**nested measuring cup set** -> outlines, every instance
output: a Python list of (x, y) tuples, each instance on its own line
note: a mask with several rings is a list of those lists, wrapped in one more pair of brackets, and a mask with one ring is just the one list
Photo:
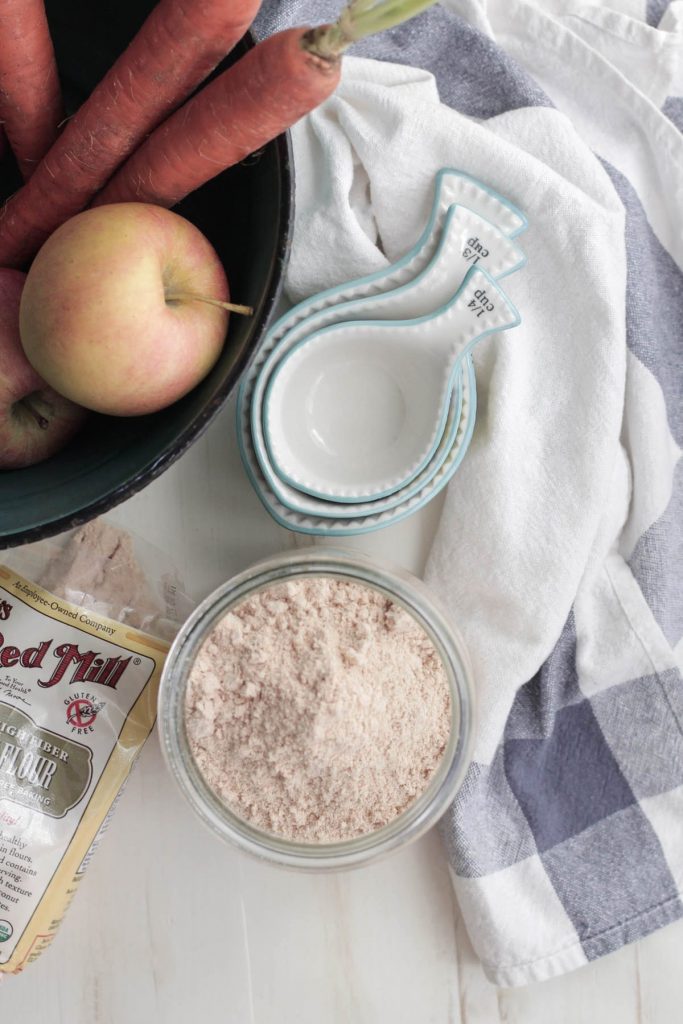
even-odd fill
[(528, 226), (525, 215), (507, 199), (465, 173), (443, 168), (436, 177), (433, 209), (420, 239), (404, 258), (382, 271), (327, 290), (296, 305), (272, 326), (239, 388), (237, 411), (240, 451), (249, 477), (267, 511), (284, 527), (310, 535), (340, 536), (364, 534), (402, 520), (434, 498), (459, 468), (472, 436), (476, 417), (476, 384), (471, 351), (482, 338), (518, 326), (521, 316), (498, 282), (525, 265), (526, 257), (514, 240)]

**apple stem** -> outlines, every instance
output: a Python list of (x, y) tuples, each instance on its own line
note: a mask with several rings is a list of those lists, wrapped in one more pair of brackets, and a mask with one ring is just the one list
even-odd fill
[(41, 415), (31, 402), (30, 398), (26, 398), (21, 402), (30, 414), (35, 420), (40, 429), (47, 429), (49, 425), (49, 421), (45, 417)]
[(166, 302), (181, 301), (201, 301), (224, 309), (231, 312), (246, 315), (253, 315), (254, 309), (249, 306), (236, 304), (219, 300), (191, 292), (181, 291), (166, 295)]

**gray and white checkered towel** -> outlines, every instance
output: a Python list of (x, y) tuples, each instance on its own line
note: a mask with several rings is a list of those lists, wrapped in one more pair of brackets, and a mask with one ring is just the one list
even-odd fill
[[(416, 240), (429, 208), (433, 173), (452, 165), (485, 181), (526, 210), (531, 227), (521, 240), (529, 258), (527, 269), (504, 283), (524, 317), (520, 330), (481, 347), (475, 359), (481, 409), (469, 454), (449, 488), (426, 577), (448, 605), (465, 638), (475, 667), (480, 719), (473, 764), (443, 828), (459, 902), (475, 947), (492, 981), (513, 986), (574, 969), (683, 915), (683, 460), (683, 2), (544, 0), (448, 0), (405, 25), (359, 46), (355, 52), (378, 60), (348, 59), (338, 94), (293, 131), (297, 174), (297, 217), (289, 285), (295, 297), (392, 262)], [(257, 27), (264, 34), (289, 24), (331, 20), (339, 10), (337, 0), (266, 0)]]

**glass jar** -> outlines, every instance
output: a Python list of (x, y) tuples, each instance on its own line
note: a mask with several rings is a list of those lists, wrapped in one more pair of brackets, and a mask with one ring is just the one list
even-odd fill
[[(204, 823), (221, 838), (258, 857), (289, 867), (311, 870), (334, 870), (363, 864), (402, 847), (419, 837), (438, 821), (452, 801), (468, 767), (473, 725), (473, 705), (471, 671), (464, 645), (422, 581), (400, 569), (387, 569), (361, 555), (317, 546), (261, 561), (222, 585), (198, 606), (178, 635), (168, 655), (159, 692), (159, 722), (161, 743), (165, 760), (180, 789)], [(321, 843), (292, 841), (258, 829), (230, 810), (210, 789), (195, 763), (189, 747), (185, 725), (185, 696), (189, 675), (198, 652), (211, 630), (233, 607), (256, 592), (273, 584), (311, 576), (333, 577), (374, 588), (408, 612), (426, 632), (443, 662), (451, 693), (451, 728), (445, 752), (426, 789), (398, 816), (379, 830), (343, 841)]]

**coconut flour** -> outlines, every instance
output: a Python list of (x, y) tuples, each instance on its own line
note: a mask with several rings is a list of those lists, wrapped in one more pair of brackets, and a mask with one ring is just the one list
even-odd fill
[(270, 586), (240, 603), (217, 624), (203, 645), (191, 673), (186, 698), (187, 733), (192, 754), (208, 785), (229, 808), (256, 827), (289, 839), (307, 842), (339, 841), (371, 832), (391, 822), (425, 790), (441, 759), (449, 736), (451, 717), (450, 691), (444, 667), (428, 635), (410, 614), (371, 587), (333, 577), (308, 577)]

